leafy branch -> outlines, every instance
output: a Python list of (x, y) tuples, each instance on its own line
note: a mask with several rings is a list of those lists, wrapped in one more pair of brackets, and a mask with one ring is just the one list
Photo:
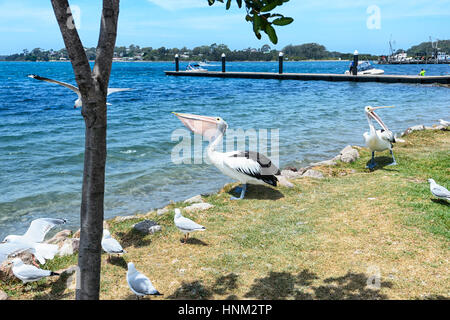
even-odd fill
[[(240, 9), (244, 5), (247, 12), (245, 19), (253, 24), (253, 30), (257, 38), (261, 40), (261, 31), (267, 34), (270, 40), (273, 44), (277, 44), (278, 38), (274, 26), (285, 26), (293, 22), (295, 20), (290, 17), (285, 17), (284, 15), (276, 13), (271, 13), (271, 11), (289, 1), (290, 0), (235, 0)], [(208, 0), (209, 5), (212, 6), (217, 1), (223, 3), (226, 1), (226, 10), (229, 10), (231, 6), (232, 0)]]

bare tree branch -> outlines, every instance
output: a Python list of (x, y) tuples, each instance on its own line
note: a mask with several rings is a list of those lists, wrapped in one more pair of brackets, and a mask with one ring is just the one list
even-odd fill
[(76, 80), (82, 96), (86, 96), (88, 91), (92, 86), (92, 82), (91, 71), (88, 59), (85, 53), (84, 48), (80, 39), (76, 28), (75, 27), (74, 22), (68, 1), (66, 0), (51, 0), (54, 12), (69, 56), (74, 70)]

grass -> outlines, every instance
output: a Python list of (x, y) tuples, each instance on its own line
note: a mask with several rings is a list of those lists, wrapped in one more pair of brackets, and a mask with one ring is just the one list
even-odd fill
[[(361, 159), (351, 164), (340, 163), (333, 167), (318, 167), (325, 175), (324, 179), (301, 178), (293, 181), (294, 189), (250, 186), (245, 201), (230, 201), (230, 191), (238, 184), (228, 185), (219, 193), (203, 198), (215, 207), (206, 211), (184, 215), (207, 227), (206, 232), (193, 234), (187, 245), (180, 244), (182, 234), (173, 226), (173, 208), (187, 206), (182, 203), (170, 204), (170, 213), (158, 217), (154, 211), (125, 222), (107, 221), (113, 236), (120, 241), (128, 253), (123, 257), (106, 264), (103, 256), (101, 292), (101, 299), (135, 299), (126, 283), (126, 262), (132, 261), (140, 271), (149, 276), (155, 286), (164, 296), (156, 299), (441, 299), (450, 297), (450, 281), (448, 276), (450, 233), (450, 210), (449, 203), (431, 197), (427, 180), (430, 176), (449, 189), (448, 180), (450, 173), (450, 131), (421, 131), (407, 136), (404, 143), (397, 143), (394, 150), (399, 166), (386, 166), (391, 160), (388, 152), (376, 154), (379, 166), (371, 173), (365, 167), (371, 156), (366, 149), (359, 149)], [(74, 299), (74, 290), (64, 288), (67, 279), (51, 278), (26, 286), (15, 280), (0, 285), (14, 299)], [(156, 234), (144, 236), (132, 230), (133, 223), (151, 218), (162, 226), (162, 231)], [(44, 268), (60, 269), (76, 264), (76, 256), (51, 260)], [(374, 288), (366, 284), (376, 276), (380, 277), (380, 288)]]

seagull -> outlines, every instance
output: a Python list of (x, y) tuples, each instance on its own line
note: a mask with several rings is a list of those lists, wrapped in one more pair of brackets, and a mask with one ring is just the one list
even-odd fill
[(155, 296), (161, 296), (162, 294), (157, 291), (154, 287), (149, 279), (144, 275), (138, 271), (136, 269), (133, 263), (129, 261), (128, 265), (127, 278), (127, 282), (132, 292), (137, 296), (138, 300), (140, 296), (152, 295)]
[(127, 252), (125, 251), (117, 240), (111, 237), (109, 230), (105, 229), (103, 231), (103, 237), (101, 243), (102, 249), (109, 255), (114, 254), (121, 255)]
[(280, 170), (275, 166), (269, 158), (259, 153), (251, 151), (235, 151), (223, 153), (215, 151), (215, 147), (220, 143), (228, 127), (227, 123), (221, 117), (211, 117), (179, 113), (173, 113), (180, 119), (184, 125), (192, 131), (205, 137), (210, 141), (207, 151), (208, 159), (224, 174), (241, 182), (242, 184), (240, 198), (232, 197), (231, 200), (239, 200), (244, 198), (247, 188), (247, 183), (254, 184), (270, 185), (276, 187), (278, 180), (276, 176), (281, 174)]
[[(380, 152), (386, 150), (390, 150), (391, 156), (392, 154), (393, 161), (390, 165), (397, 165), (392, 149), (393, 145), (396, 141), (394, 136), (392, 132), (386, 126), (381, 119), (373, 110), (385, 108), (392, 108), (392, 106), (375, 107), (367, 106), (365, 108), (365, 112), (370, 128), (370, 132), (366, 132), (363, 134), (365, 141), (366, 145), (372, 152), (372, 158), (367, 167), (371, 170), (373, 170), (377, 164), (376, 163), (374, 158), (375, 154), (375, 151)], [(380, 124), (383, 129), (381, 130), (376, 130), (372, 122), (372, 118)]]
[[(75, 108), (77, 108), (82, 107), (82, 103), (81, 94), (78, 88), (79, 87), (74, 86), (70, 84), (55, 80), (43, 77), (37, 75), (32, 74), (27, 76), (34, 79), (56, 84), (63, 86), (73, 91), (77, 94), (78, 98), (75, 102), (74, 107)], [(118, 92), (124, 91), (128, 91), (133, 90), (130, 88), (108, 88), (107, 96), (108, 95)], [(110, 105), (109, 103), (106, 104)]]
[[(53, 259), (58, 250), (58, 246), (53, 244), (47, 244), (43, 243), (45, 236), (51, 229), (57, 225), (61, 225), (66, 223), (65, 219), (44, 218), (40, 218), (32, 221), (28, 229), (24, 235), (8, 235), (2, 242), (11, 245), (3, 250), (3, 254), (9, 255), (18, 252), (18, 250), (30, 250), (33, 254), (33, 264), (37, 265), (34, 259), (35, 256), (41, 264), (44, 264), (46, 259)], [(9, 247), (9, 253), (7, 252)]]
[(187, 218), (181, 215), (181, 210), (177, 208), (175, 210), (174, 221), (175, 225), (179, 230), (185, 234), (184, 243), (185, 245), (187, 242), (187, 240), (189, 236), (189, 233), (197, 231), (202, 231), (206, 230), (206, 228)]
[(31, 265), (24, 264), (22, 260), (18, 258), (12, 260), (13, 265), (12, 270), (14, 275), (25, 283), (30, 282), (37, 281), (45, 277), (52, 276), (59, 276), (60, 274), (48, 270), (44, 270)]
[(437, 184), (433, 179), (428, 179), (428, 181), (430, 184), (430, 190), (432, 194), (438, 198), (445, 200), (450, 201), (450, 191), (446, 189), (446, 188), (442, 186)]
[(447, 127), (450, 126), (450, 122), (448, 121), (442, 120), (444, 119), (439, 119), (440, 124)]

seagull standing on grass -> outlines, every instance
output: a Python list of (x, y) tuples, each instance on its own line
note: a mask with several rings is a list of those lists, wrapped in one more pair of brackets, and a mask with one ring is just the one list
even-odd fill
[(129, 261), (128, 265), (127, 278), (127, 282), (132, 292), (136, 295), (139, 301), (139, 297), (149, 295), (158, 296), (163, 295), (157, 291), (154, 287), (149, 279), (144, 275), (138, 271), (136, 269), (133, 263)]
[[(81, 94), (78, 88), (77, 87), (70, 84), (55, 80), (39, 76), (40, 75), (28, 75), (28, 77), (38, 80), (45, 81), (51, 83), (57, 84), (67, 88), (73, 91), (77, 94), (78, 98), (75, 102), (74, 107), (75, 108), (77, 108), (82, 107), (82, 103)], [(133, 90), (130, 88), (108, 88), (107, 96), (108, 95), (118, 92), (124, 91), (128, 91)], [(109, 103), (106, 104), (110, 105)]]
[(44, 270), (31, 265), (24, 264), (22, 260), (18, 258), (14, 258), (12, 262), (13, 264), (12, 271), (14, 275), (25, 283), (30, 282), (37, 281), (45, 277), (52, 276), (59, 276), (60, 274), (48, 270)]
[[(37, 267), (34, 257), (36, 257), (41, 264), (44, 264), (46, 259), (53, 259), (58, 250), (58, 245), (42, 243), (46, 235), (51, 229), (57, 225), (61, 225), (66, 223), (66, 219), (41, 218), (32, 221), (27, 231), (24, 235), (8, 235), (3, 241), (3, 243), (10, 244), (11, 252), (7, 254), (18, 253), (18, 247), (25, 247), (33, 253), (33, 262)], [(4, 254), (8, 253), (2, 250)], [(13, 250), (15, 245), (17, 247)]]
[(430, 184), (430, 190), (432, 194), (438, 198), (445, 200), (450, 201), (450, 191), (446, 189), (446, 188), (442, 186), (437, 184), (433, 179), (428, 179), (428, 181)]
[(108, 254), (108, 258), (109, 260), (111, 254), (116, 254), (120, 256), (126, 252), (117, 240), (111, 237), (109, 230), (105, 229), (103, 231), (103, 237), (101, 243), (102, 249)]
[(206, 228), (187, 218), (181, 215), (181, 213), (180, 209), (176, 208), (175, 210), (174, 221), (175, 225), (179, 230), (185, 234), (184, 243), (185, 245), (187, 242), (187, 240), (189, 236), (189, 233), (197, 231), (202, 231), (206, 230)]

